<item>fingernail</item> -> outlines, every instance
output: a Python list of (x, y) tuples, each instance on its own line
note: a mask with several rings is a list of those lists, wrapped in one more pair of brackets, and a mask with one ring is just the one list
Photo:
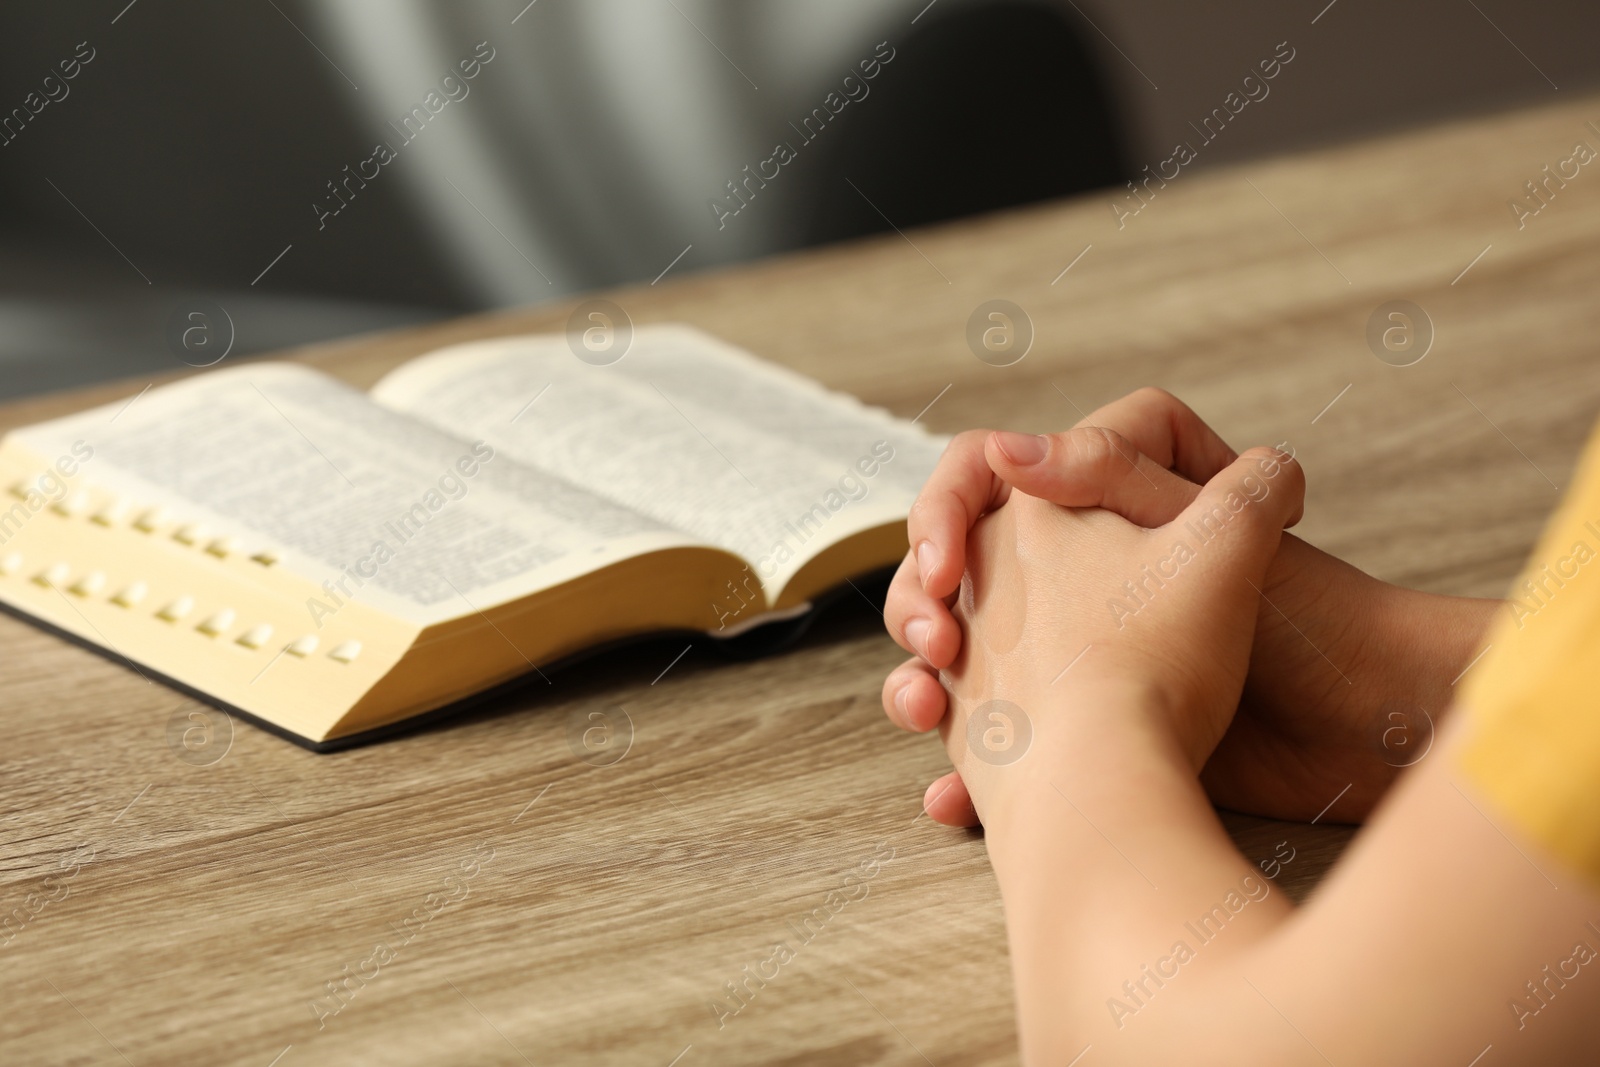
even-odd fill
[(909, 722), (907, 707), (907, 696), (909, 689), (909, 683), (900, 687), (895, 693), (893, 699), (894, 706), (900, 714), (902, 722)]
[(927, 618), (917, 617), (910, 620), (905, 624), (904, 633), (907, 639), (921, 656), (926, 660), (927, 656), (926, 646), (931, 624)]
[(916, 555), (922, 584), (926, 587), (939, 560), (939, 553), (930, 541), (924, 540), (917, 546)]
[(1037, 463), (1043, 459), (1048, 452), (1048, 440), (1040, 435), (1032, 435), (998, 430), (994, 435), (997, 446), (1007, 459), (1019, 466), (1029, 466)]

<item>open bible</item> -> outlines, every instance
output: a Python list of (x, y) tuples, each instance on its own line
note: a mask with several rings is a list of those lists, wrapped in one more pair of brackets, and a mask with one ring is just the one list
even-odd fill
[(0, 602), (10, 609), (320, 750), (358, 742), (594, 647), (649, 633), (684, 629), (726, 638), (806, 613), (820, 595), (904, 555), (906, 513), (945, 442), (915, 426), (682, 325), (638, 328), (624, 359), (601, 367), (575, 357), (564, 335), (500, 338), (448, 347), (405, 363), (365, 394), (305, 365), (267, 361), (199, 375), (98, 409), (12, 431), (0, 445)]

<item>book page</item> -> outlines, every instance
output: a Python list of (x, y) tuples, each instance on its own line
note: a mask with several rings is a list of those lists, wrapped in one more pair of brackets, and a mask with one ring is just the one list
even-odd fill
[(564, 334), (498, 339), (450, 347), (410, 362), (385, 378), (371, 391), (375, 400), (452, 432), (485, 440), (498, 450), (742, 557), (754, 568), (771, 604), (789, 578), (818, 552), (856, 532), (904, 518), (944, 447), (946, 440), (686, 326), (660, 325), (636, 329), (624, 358), (608, 365), (593, 365), (575, 356)]
[(77, 440), (93, 449), (82, 473), (90, 483), (113, 488), (142, 514), (157, 508), (201, 543), (235, 540), (242, 552), (271, 551), (283, 566), (329, 590), (328, 603), (349, 597), (421, 625), (472, 613), (645, 552), (694, 543), (693, 539), (504, 455), (485, 442), (457, 437), (374, 403), (368, 396), (321, 373), (291, 364), (265, 363), (208, 374), (84, 413), (15, 431), (39, 455), (65, 454)]

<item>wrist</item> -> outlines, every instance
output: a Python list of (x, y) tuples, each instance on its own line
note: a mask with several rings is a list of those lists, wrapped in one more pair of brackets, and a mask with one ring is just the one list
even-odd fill
[(1385, 584), (1371, 622), (1371, 634), (1368, 642), (1372, 664), (1397, 693), (1407, 693), (1411, 702), (1438, 716), (1445, 714), (1452, 701), (1456, 682), (1478, 654), (1495, 612), (1503, 606), (1503, 601), (1428, 593)]
[[(1033, 719), (1034, 734), (1028, 752), (1013, 764), (995, 767), (969, 760), (961, 770), (975, 798), (982, 797), (980, 808), (989, 853), (999, 877), (1014, 869), (1031, 869), (1038, 861), (1040, 845), (1053, 839), (1063, 822), (1078, 826), (1084, 817), (1081, 805), (1098, 806), (1097, 797), (1125, 793), (1141, 785), (1175, 782), (1183, 789), (1196, 788), (1197, 764), (1176, 730), (1170, 703), (1142, 683), (1115, 683), (1076, 690), (1069, 699), (1071, 705), (1053, 707)], [(1143, 802), (1136, 798), (1119, 805), (1121, 815), (1133, 815)]]

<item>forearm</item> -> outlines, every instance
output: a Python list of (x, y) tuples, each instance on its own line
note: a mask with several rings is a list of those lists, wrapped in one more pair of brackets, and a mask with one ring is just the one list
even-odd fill
[[(1537, 985), (1573, 954), (1575, 941), (1593, 946), (1600, 896), (1497, 811), (1460, 767), (1457, 749), (1467, 724), (1457, 721), (1443, 731), (1430, 755), (1408, 774), (1304, 909), (1252, 953), (1242, 972), (1274, 997), (1274, 1007), (1320, 1055), (1307, 1061), (1414, 1067), (1458, 1067), (1472, 1061), (1545, 1066), (1594, 1062), (1594, 1019), (1600, 1016), (1600, 984), (1585, 978), (1546, 987)], [(1231, 1020), (1220, 1042), (1247, 1048), (1255, 1035)]]
[(1290, 906), (1233, 848), (1186, 758), (1146, 717), (1124, 708), (1097, 707), (1040, 737), (1022, 762), (987, 773), (1017, 774), (999, 811), (985, 812), (989, 849), (1005, 902), (1025, 1063), (1065, 1064), (1090, 1044), (1132, 1052), (1160, 1034), (1145, 1009), (1159, 1003), (1175, 1004), (1185, 996), (1169, 986), (1203, 986), (1199, 975), (1216, 968), (1277, 926)]

